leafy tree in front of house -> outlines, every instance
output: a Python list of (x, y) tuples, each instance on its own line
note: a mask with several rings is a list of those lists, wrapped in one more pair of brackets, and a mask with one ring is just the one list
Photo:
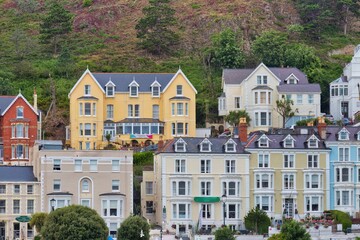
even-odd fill
[(286, 124), (286, 123), (288, 119), (294, 116), (298, 111), (298, 109), (293, 110), (292, 107), (294, 103), (293, 104), (293, 100), (289, 99), (284, 96), (282, 96), (282, 98), (278, 100), (276, 100), (276, 106), (275, 110), (279, 113), (282, 118), (283, 126), (284, 129)]
[(271, 224), (270, 218), (268, 217), (267, 213), (258, 207), (254, 207), (256, 208), (251, 209), (244, 218), (244, 221), (246, 229), (254, 232), (257, 234), (263, 234), (268, 232), (268, 228)]
[(294, 220), (286, 220), (282, 226), (279, 234), (275, 234), (271, 237), (268, 239), (271, 240), (311, 240), (311, 237), (302, 224)]
[(41, 231), (42, 237), (48, 240), (56, 240), (60, 239), (65, 240), (84, 239), (89, 240), (106, 240), (108, 235), (108, 229), (102, 217), (94, 210), (90, 208), (78, 205), (72, 205), (70, 206), (64, 207), (57, 209), (49, 214)]
[(36, 232), (41, 233), (41, 231), (44, 225), (48, 215), (48, 213), (40, 212), (36, 213), (34, 213), (31, 217), (31, 219), (29, 223), (30, 226), (33, 227), (35, 226)]
[(179, 43), (179, 35), (172, 30), (176, 27), (177, 22), (175, 18), (175, 10), (170, 7), (169, 4), (170, 0), (149, 0), (149, 5), (143, 8), (144, 17), (140, 19), (135, 28), (137, 31), (137, 37), (140, 41), (139, 43), (140, 47), (155, 55), (169, 54), (173, 51), (173, 47)]
[(232, 125), (234, 127), (236, 127), (238, 125), (240, 118), (246, 118), (246, 121), (249, 126), (251, 119), (249, 115), (246, 111), (247, 110), (240, 110), (238, 111), (230, 111), (228, 115), (225, 116), (225, 121)]
[(128, 218), (123, 221), (120, 227), (117, 232), (117, 239), (126, 240), (148, 240), (150, 239), (149, 230), (150, 232), (150, 227), (147, 221), (143, 217), (139, 216), (129, 216)]
[(225, 226), (221, 228), (220, 228), (215, 231), (215, 240), (235, 240), (234, 234), (232, 230)]
[(40, 26), (40, 39), (42, 43), (49, 44), (52, 46), (54, 55), (58, 54), (58, 48), (61, 43), (66, 37), (66, 35), (72, 31), (73, 15), (67, 10), (64, 7), (60, 2), (56, 1), (52, 1), (49, 6), (49, 12), (45, 16)]

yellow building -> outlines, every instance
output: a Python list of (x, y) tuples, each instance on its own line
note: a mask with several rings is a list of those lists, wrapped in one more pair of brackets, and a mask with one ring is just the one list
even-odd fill
[(259, 133), (252, 136), (244, 149), (251, 153), (250, 162), (250, 208), (257, 207), (267, 212), (269, 216), (276, 221), (286, 217), (298, 219), (304, 218), (306, 215), (319, 216), (326, 210), (330, 208), (329, 196), (330, 180), (330, 172), (329, 157), (330, 149), (326, 147), (323, 139), (317, 133), (313, 133), (313, 129), (303, 128), (304, 129), (289, 130), (289, 132), (273, 133), (267, 134)]
[(110, 141), (117, 143), (121, 146), (146, 146), (157, 142), (161, 139), (171, 139), (178, 136), (195, 136), (196, 120), (195, 104), (197, 91), (180, 69), (175, 73), (92, 73), (87, 69), (71, 90), (68, 96), (70, 100), (70, 126), (67, 133), (68, 142), (74, 149), (102, 149), (107, 143), (106, 136), (110, 136)]

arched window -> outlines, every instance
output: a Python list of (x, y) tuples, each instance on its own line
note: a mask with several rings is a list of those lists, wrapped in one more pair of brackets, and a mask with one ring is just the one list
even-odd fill
[(82, 192), (89, 192), (89, 180), (86, 179), (82, 181)]

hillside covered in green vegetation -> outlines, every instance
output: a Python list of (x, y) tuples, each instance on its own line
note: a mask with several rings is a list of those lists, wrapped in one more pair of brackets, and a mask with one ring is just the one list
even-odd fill
[(345, 64), (350, 61), (355, 46), (360, 43), (359, 0), (232, 0), (149, 0), (105, 0), (0, 0), (0, 95), (15, 95), (20, 91), (31, 103), (34, 87), (37, 91), (39, 107), (47, 116), (45, 122), (45, 134), (49, 137), (64, 137), (64, 126), (68, 124), (68, 92), (87, 67), (93, 72), (176, 72), (179, 66), (198, 90), (197, 105), (197, 126), (204, 126), (205, 120), (215, 122), (219, 120), (217, 116), (217, 99), (221, 90), (221, 73), (223, 68), (251, 68), (262, 62), (269, 66), (297, 67), (307, 74), (310, 81), (320, 83), (323, 91), (322, 96), (323, 112), (328, 112), (328, 83), (339, 77)]

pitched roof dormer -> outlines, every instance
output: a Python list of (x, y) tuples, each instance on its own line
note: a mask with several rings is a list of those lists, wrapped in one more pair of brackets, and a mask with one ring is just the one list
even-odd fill
[(115, 94), (115, 89), (116, 85), (111, 81), (111, 77), (108, 82), (107, 82), (105, 86), (106, 94), (107, 97), (113, 97)]
[(158, 82), (156, 78), (155, 77), (155, 81), (150, 85), (152, 94), (152, 97), (159, 97), (160, 95), (161, 84)]
[(285, 80), (286, 84), (298, 84), (299, 80), (293, 73), (289, 75)]
[(229, 140), (224, 144), (225, 148), (225, 152), (236, 152), (236, 148), (237, 144), (236, 143), (233, 139), (229, 138)]
[(175, 152), (186, 152), (186, 147), (187, 143), (181, 138), (179, 138), (174, 144), (175, 148)]
[(306, 142), (307, 142), (307, 147), (310, 148), (318, 148), (318, 144), (320, 140), (313, 134), (314, 135), (312, 135), (308, 138)]
[(258, 147), (261, 148), (268, 148), (269, 146), (270, 139), (264, 134), (257, 140), (258, 144)]
[(200, 142), (199, 147), (200, 145), (200, 152), (211, 152), (212, 143), (208, 140), (210, 139), (205, 138), (204, 140)]
[(129, 85), (129, 93), (130, 97), (137, 97), (138, 95), (139, 84), (136, 82), (135, 78), (135, 76), (133, 80)]
[(344, 127), (338, 132), (338, 140), (349, 140), (349, 134), (350, 134), (348, 130)]
[(286, 148), (294, 148), (295, 142), (296, 140), (289, 134), (282, 140), (283, 144), (283, 147)]

